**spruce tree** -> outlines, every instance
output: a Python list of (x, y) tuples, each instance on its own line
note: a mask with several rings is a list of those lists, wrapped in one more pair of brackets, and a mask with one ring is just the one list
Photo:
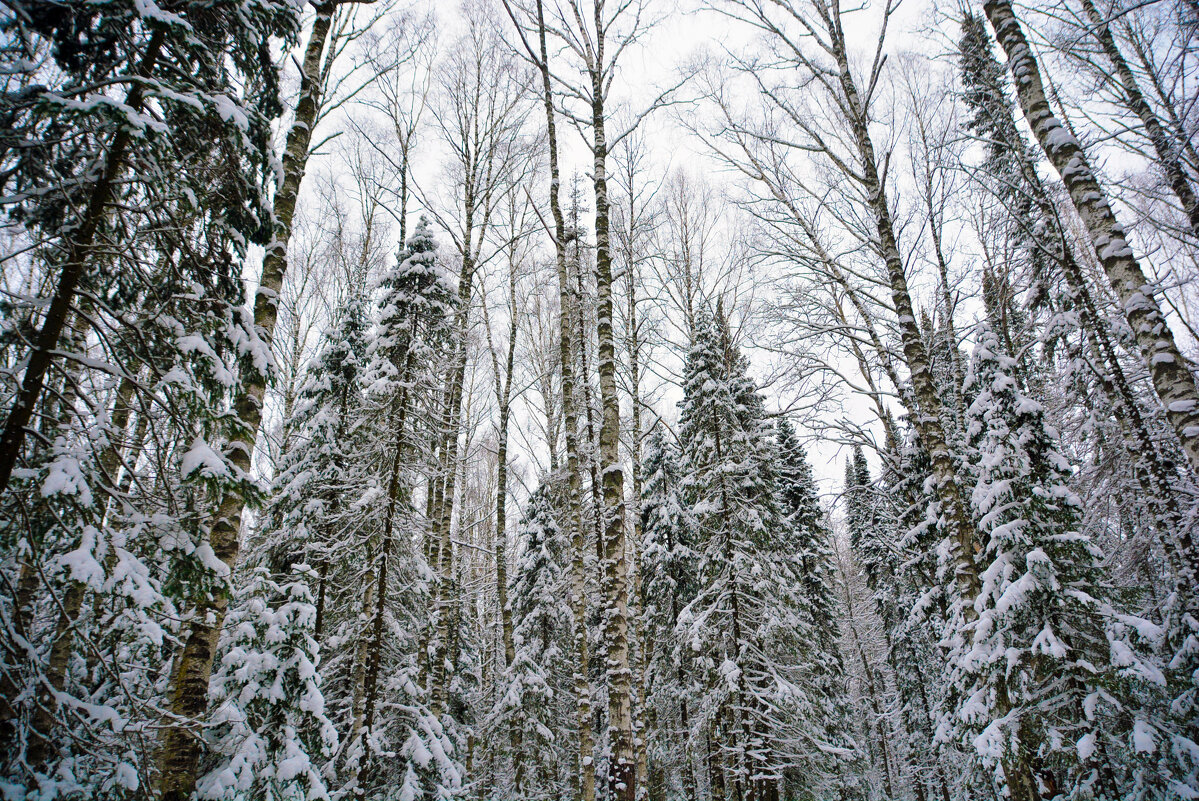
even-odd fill
[[(273, 484), (262, 527), (246, 549), (246, 578), (231, 609), (228, 633), (222, 643), (221, 666), (214, 678), (214, 697), (220, 700), (216, 717), (221, 723), (210, 736), (219, 761), (198, 784), (201, 798), (234, 798), (249, 792), (282, 798), (302, 790), (317, 798), (325, 789), (321, 779), (338, 744), (337, 728), (327, 716), (321, 687), (327, 668), (319, 664), (320, 640), (325, 637), (332, 584), (345, 574), (347, 560), (342, 549), (347, 531), (360, 524), (348, 498), (361, 491), (366, 477), (361, 468), (362, 375), (365, 367), (367, 324), (364, 297), (356, 292), (342, 305), (310, 366), (299, 395), (292, 439)], [(306, 769), (288, 774), (303, 761)]]
[[(816, 770), (796, 772), (800, 787), (809, 792), (833, 786), (842, 794), (856, 790), (857, 781), (853, 774), (861, 764), (855, 757), (845, 672), (840, 652), (840, 632), (837, 623), (837, 582), (834, 574), (832, 545), (811, 467), (790, 423), (786, 418), (780, 418), (775, 426), (778, 501), (783, 518), (781, 537), (797, 559), (805, 625), (813, 637), (805, 654), (810, 713), (816, 716), (808, 722), (830, 744), (840, 748), (813, 754)], [(813, 780), (820, 773), (823, 781)]]
[(695, 338), (685, 365), (684, 398), (680, 404), (680, 444), (686, 469), (679, 494), (695, 522), (699, 591), (680, 616), (680, 624), (703, 682), (701, 707), (714, 752), (729, 766), (718, 771), (731, 790), (756, 799), (779, 798), (784, 768), (797, 763), (809, 769), (814, 784), (828, 779), (817, 767), (826, 759), (824, 751), (811, 745), (825, 735), (802, 669), (816, 638), (805, 610), (801, 569), (778, 499), (776, 451), (761, 396), (747, 374), (748, 362), (731, 341), (727, 324), (719, 310), (698, 315)]
[(367, 445), (363, 459), (369, 474), (357, 507), (363, 521), (352, 552), (356, 571), (365, 563), (367, 590), (346, 600), (352, 611), (343, 618), (346, 640), (353, 643), (344, 771), (354, 792), (369, 793), (388, 786), (403, 786), (410, 793), (454, 793), (462, 780), (455, 744), (456, 733), (432, 712), (427, 690), (420, 685), (423, 633), (429, 624), (431, 570), (413, 532), (429, 529), (412, 502), (412, 489), (428, 456), (424, 438), (416, 434), (429, 425), (427, 410), (436, 403), (438, 370), (447, 352), (448, 333), (457, 308), (450, 277), (439, 260), (437, 244), (427, 219), (422, 217), (393, 265), (377, 277), (373, 290), (374, 319), (364, 372), (363, 429)]
[(66, 8), (33, 8), (4, 22), (16, 45), (4, 48), (5, 73), (20, 77), (21, 91), (6, 92), (0, 107), (10, 134), (4, 138), (4, 209), (13, 221), (25, 227), (44, 262), (51, 294), (25, 308), (31, 327), (27, 359), (0, 438), (0, 490), (6, 488), (22, 453), (27, 428), (38, 404), (58, 348), (75, 320), (76, 300), (120, 282), (121, 271), (111, 269), (113, 256), (137, 264), (133, 246), (169, 223), (185, 229), (192, 223), (223, 240), (233, 260), (243, 256), (250, 241), (266, 245), (270, 232), (267, 186), (272, 174), (271, 119), (281, 114), (277, 70), (266, 45), (273, 38), (290, 44), (299, 28), (299, 10), (293, 3), (258, 0), (251, 2), (183, 2), (166, 11), (152, 3), (122, 2)]
[(198, 781), (197, 796), (204, 799), (236, 801), (249, 796), (267, 801), (289, 801), (294, 798), (329, 799), (324, 773), (337, 745), (337, 730), (326, 715), (319, 668), (319, 646), (314, 637), (317, 612), (309, 586), (318, 578), (306, 565), (299, 566), (286, 583), (278, 583), (266, 568), (251, 568), (239, 593), (239, 603), (228, 615), (229, 630), (220, 667), (213, 680), (212, 693), (217, 702), (213, 714), (212, 750), (218, 755), (219, 764)]
[(694, 524), (679, 495), (680, 472), (683, 468), (681, 454), (662, 423), (653, 428), (646, 443), (642, 467), (644, 475), (642, 494), (642, 550), (641, 555), (643, 628), (646, 646), (647, 699), (661, 728), (648, 744), (650, 791), (671, 798), (694, 797), (697, 792), (691, 729), (698, 710), (694, 701), (697, 691), (689, 645), (678, 629), (681, 611), (696, 597), (698, 583)]
[(938, 529), (927, 520), (930, 510), (935, 511), (935, 501), (923, 490), (929, 466), (914, 437), (904, 436), (894, 453), (887, 452), (884, 473), (877, 482), (872, 479), (864, 452), (857, 446), (846, 464), (845, 489), (846, 521), (854, 563), (861, 568), (882, 628), (886, 657), (897, 690), (903, 740), (898, 746), (911, 772), (910, 779), (918, 799), (934, 797), (949, 801), (951, 794), (944, 743), (936, 740), (935, 729), (944, 661), (937, 644), (945, 625), (946, 586), (938, 570), (936, 553), (919, 551), (913, 541), (922, 540), (934, 548)]
[(1137, 753), (1156, 750), (1157, 722), (1141, 713), (1130, 727), (1123, 704), (1132, 683), (1160, 674), (1122, 639), (1114, 638), (1110, 590), (1102, 576), (1102, 554), (1080, 526), (1081, 503), (1069, 486), (1071, 465), (1058, 449), (1055, 431), (1046, 424), (1044, 408), (1020, 391), (1014, 376), (1015, 360), (1003, 353), (997, 336), (984, 324), (979, 329), (968, 381), (977, 393), (968, 413), (977, 479), (971, 498), (982, 536), (979, 558), (982, 591), (975, 603), (978, 620), (951, 638), (951, 676), (961, 701), (950, 724), (967, 739), (986, 766), (999, 765), (1012, 799), (1030, 799), (1061, 794), (1105, 799), (1128, 798), (1129, 788), (1156, 779), (1139, 767)]
[(571, 673), (571, 616), (563, 599), (568, 583), (569, 543), (557, 520), (559, 512), (553, 504), (549, 488), (544, 484), (532, 493), (525, 505), (518, 532), (516, 567), (510, 582), (510, 602), (513, 608), (515, 656), (512, 665), (504, 672), (494, 713), (504, 724), (521, 730), (520, 750), (512, 754), (514, 771), (510, 797), (514, 799), (557, 799), (568, 791), (564, 781), (571, 771), (568, 731), (562, 722), (569, 719), (569, 677)]

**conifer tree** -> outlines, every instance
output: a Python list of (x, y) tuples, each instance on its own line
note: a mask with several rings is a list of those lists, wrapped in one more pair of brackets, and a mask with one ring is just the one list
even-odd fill
[[(685, 365), (684, 398), (680, 405), (680, 443), (687, 469), (679, 492), (695, 521), (699, 589), (679, 620), (703, 680), (702, 709), (720, 761), (727, 761), (727, 768), (712, 766), (709, 781), (723, 781), (731, 792), (753, 799), (779, 799), (785, 766), (802, 764), (815, 788), (828, 779), (818, 768), (827, 758), (825, 748), (811, 746), (827, 736), (812, 687), (798, 668), (796, 654), (809, 655), (817, 638), (805, 609), (802, 568), (778, 498), (778, 470), (775, 447), (761, 397), (747, 373), (748, 361), (733, 344), (720, 308), (698, 316), (696, 335)], [(845, 742), (827, 746), (835, 751), (845, 748)]]
[(928, 522), (928, 510), (936, 505), (922, 489), (928, 474), (928, 462), (913, 437), (895, 445), (901, 450), (888, 456), (894, 466), (886, 470), (877, 484), (872, 480), (863, 450), (857, 446), (846, 466), (845, 490), (846, 520), (855, 565), (860, 566), (882, 626), (887, 662), (897, 687), (904, 738), (901, 748), (914, 772), (912, 780), (917, 786), (917, 798), (939, 797), (944, 801), (951, 799), (950, 781), (946, 773), (944, 745), (935, 739), (936, 709), (941, 696), (937, 690), (945, 665), (937, 645), (946, 624), (946, 589), (934, 553), (923, 553), (919, 548), (935, 542), (936, 528)]
[(643, 463), (644, 481), (642, 491), (642, 623), (646, 645), (647, 694), (660, 728), (649, 744), (649, 791), (652, 797), (679, 798), (694, 797), (697, 791), (691, 728), (697, 712), (693, 699), (697, 691), (689, 645), (677, 629), (681, 611), (695, 598), (698, 587), (697, 562), (693, 524), (679, 494), (681, 454), (661, 423), (652, 429), (646, 445)]
[(512, 755), (514, 770), (510, 797), (514, 799), (556, 799), (564, 796), (572, 769), (568, 733), (562, 722), (569, 719), (569, 678), (571, 674), (571, 612), (563, 600), (568, 581), (569, 543), (557, 520), (559, 512), (553, 504), (549, 487), (543, 484), (527, 499), (519, 528), (517, 562), (510, 584), (510, 598), (513, 609), (515, 658), (503, 676), (495, 715), (521, 730), (520, 750)]
[[(1195, 709), (1192, 682), (1185, 677), (1194, 674), (1197, 598), (1192, 578), (1196, 551), (1179, 488), (1190, 481), (1181, 469), (1187, 458), (1170, 431), (1166, 413), (1137, 382), (1136, 336), (1124, 319), (1109, 318), (1103, 310), (1104, 291), (1087, 279), (1037, 169), (1033, 151), (1015, 126), (1016, 109), (1003, 68), (995, 58), (992, 41), (980, 16), (965, 15), (960, 49), (966, 104), (974, 112), (974, 130), (989, 139), (990, 157), (983, 166), (1000, 188), (1000, 196), (1013, 211), (1011, 222), (1027, 251), (1026, 259), (1040, 264), (1049, 286), (1042, 299), (1055, 314), (1046, 320), (1040, 338), (1047, 356), (1058, 355), (1057, 366), (1067, 377), (1084, 413), (1093, 418), (1095, 446), (1103, 452), (1098, 458), (1128, 466), (1112, 470), (1110, 495), (1119, 499), (1133, 521), (1132, 535), (1147, 542), (1136, 551), (1156, 550), (1163, 553), (1165, 565), (1159, 567), (1141, 562), (1137, 571), (1172, 574), (1174, 587), (1161, 614), (1167, 632), (1163, 647), (1171, 652), (1169, 677), (1182, 708)], [(989, 318), (1007, 353), (1020, 353), (1022, 343), (1009, 335), (1006, 320), (1019, 314), (1018, 307)], [(995, 294), (996, 280), (983, 283), (984, 299)], [(1020, 381), (1028, 378), (1024, 364), (1016, 371)], [(1013, 301), (1009, 287), (1006, 309)], [(1063, 281), (1052, 280), (1059, 272)]]
[[(1199, 474), (1199, 387), (1183, 358), (1155, 290), (1150, 283), (1107, 196), (1075, 135), (1062, 125), (1051, 109), (1038, 63), (1010, 3), (1003, 0), (988, 0), (983, 8), (1008, 59), (1009, 70), (1018, 78), (1014, 85), (1020, 106), (1045, 156), (1058, 172), (1093, 248), (1095, 256), (1120, 302), (1127, 322), (1165, 414), (1189, 462), (1192, 475)], [(1193, 545), (1186, 536), (1183, 543), (1185, 574), (1194, 585), (1199, 554), (1191, 553)]]
[(812, 637), (807, 655), (807, 688), (810, 714), (816, 716), (808, 723), (829, 743), (843, 750), (814, 754), (815, 771), (805, 771), (799, 785), (810, 793), (822, 783), (813, 779), (813, 773), (823, 774), (823, 783), (836, 788), (840, 794), (853, 791), (857, 782), (853, 775), (858, 766), (854, 756), (844, 667), (839, 649), (840, 633), (837, 623), (837, 590), (830, 539), (811, 467), (790, 423), (786, 418), (779, 418), (775, 426), (779, 504), (783, 519), (784, 548), (791, 550), (797, 558), (804, 620)]
[(1137, 769), (1136, 752), (1156, 750), (1156, 721), (1142, 713), (1131, 727), (1121, 720), (1126, 684), (1158, 673), (1123, 640), (1111, 638), (1109, 590), (1101, 576), (1102, 555), (1080, 526), (1080, 502), (1069, 486), (1070, 464), (1056, 447), (1056, 433), (1045, 423), (1043, 406), (1021, 393), (1013, 374), (1015, 361), (1003, 353), (996, 335), (984, 324), (979, 330), (968, 381), (977, 392), (969, 410), (971, 443), (978, 476), (971, 499), (983, 538), (980, 557), (982, 592), (974, 605), (979, 619), (952, 636), (951, 675), (961, 702), (949, 725), (963, 733), (986, 765), (1001, 765), (1004, 783), (1014, 801), (1064, 794), (1110, 799), (1128, 797), (1122, 788), (1157, 781)]
[[(366, 388), (363, 411), (369, 446), (365, 456), (372, 470), (359, 508), (365, 516), (356, 559), (368, 558), (367, 591), (350, 602), (359, 606), (355, 616), (346, 619), (355, 645), (346, 765), (349, 783), (359, 794), (398, 783), (414, 792), (450, 792), (462, 781), (451, 736), (430, 709), (431, 700), (420, 685), (420, 634), (428, 626), (431, 572), (415, 537), (400, 534), (424, 528), (411, 501), (411, 489), (427, 457), (416, 436), (417, 412), (428, 407), (438, 390), (437, 369), (445, 355), (456, 303), (450, 277), (440, 262), (428, 219), (422, 217), (393, 266), (376, 281), (374, 321), (363, 379)], [(393, 711), (385, 720), (380, 713), (384, 704)]]
[(240, 601), (228, 617), (230, 628), (220, 668), (213, 679), (213, 696), (219, 700), (212, 716), (216, 726), (212, 750), (219, 755), (219, 765), (198, 781), (197, 794), (200, 798), (237, 800), (248, 796), (274, 801), (287, 801), (292, 798), (329, 799), (323, 770), (337, 745), (337, 731), (326, 715), (319, 668), (319, 646), (314, 637), (317, 610), (310, 592), (311, 569), (304, 565), (295, 570), (289, 582), (279, 584), (264, 567), (249, 569), (247, 584), (239, 593)]
[[(263, 44), (273, 37), (291, 42), (300, 24), (297, 6), (287, 2), (256, 0), (252, 2), (182, 3), (166, 11), (156, 4), (121, 2), (94, 7), (33, 11), (13, 17), (5, 26), (19, 31), (17, 47), (5, 48), (6, 72), (26, 79), (21, 92), (5, 93), (1, 109), (21, 148), (5, 147), (5, 208), (25, 228), (46, 259), (51, 295), (34, 304), (45, 309), (33, 331), (24, 369), (0, 438), (0, 491), (7, 487), (58, 347), (74, 316), (76, 296), (109, 283), (120, 272), (105, 270), (110, 258), (158, 223), (146, 198), (172, 198), (171, 207), (201, 215), (213, 233), (228, 231), (231, 256), (242, 256), (249, 241), (265, 244), (271, 232), (265, 189), (271, 173), (270, 121), (281, 112), (276, 67)], [(118, 202), (125, 214), (119, 225), (112, 217)], [(54, 60), (53, 69), (42, 64), (43, 56)], [(110, 94), (124, 90), (120, 101)]]
[[(364, 297), (357, 291), (344, 303), (311, 364), (299, 398), (290, 449), (282, 455), (281, 469), (274, 481), (265, 519), (246, 556), (246, 580), (231, 611), (229, 633), (223, 641), (221, 667), (214, 679), (214, 697), (221, 700), (214, 715), (223, 725), (215, 729), (213, 750), (222, 757), (198, 784), (202, 798), (236, 798), (247, 791), (284, 798), (300, 790), (318, 798), (325, 790), (321, 777), (339, 742), (336, 727), (326, 715), (321, 685), (327, 668), (320, 665), (319, 644), (326, 633), (331, 587), (346, 573), (345, 535), (361, 523), (348, 498), (361, 492), (367, 477), (361, 468), (362, 377), (365, 369), (367, 324)], [(286, 775), (306, 759), (306, 769)]]

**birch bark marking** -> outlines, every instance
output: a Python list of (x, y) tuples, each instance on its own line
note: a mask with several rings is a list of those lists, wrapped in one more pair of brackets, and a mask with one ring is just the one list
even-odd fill
[(468, 358), (467, 337), (475, 263), (471, 243), (473, 227), (473, 205), (468, 201), (462, 262), (457, 296), (458, 302), (454, 339), (454, 359), (446, 381), (438, 472), (441, 483), (434, 506), (434, 531), (438, 546), (434, 568), (438, 577), (435, 602), (436, 619), (431, 670), (431, 710), (438, 719), (445, 712), (448, 695), (449, 614), (452, 555), (451, 533), (457, 482), (459, 440), (465, 376)]
[(571, 603), (574, 628), (575, 665), (573, 680), (576, 697), (576, 715), (579, 734), (576, 756), (579, 770), (577, 796), (581, 801), (593, 801), (595, 796), (591, 688), (587, 673), (589, 646), (587, 637), (584, 550), (585, 545), (581, 517), (581, 480), (578, 438), (579, 417), (574, 395), (572, 324), (573, 315), (569, 277), (567, 266), (565, 222), (560, 201), (560, 177), (556, 123), (549, 67), (543, 1), (536, 1), (539, 52), (530, 54), (538, 65), (542, 80), (543, 100), (547, 123), (548, 156), (550, 175), (550, 205), (554, 226), (554, 240), (561, 318), (559, 326), (559, 362), (561, 371), (564, 437), (567, 455), (569, 520), (572, 547), (571, 578)]
[(615, 378), (615, 348), (613, 334), (612, 270), (610, 244), (610, 212), (606, 178), (607, 144), (605, 130), (604, 34), (603, 3), (595, 2), (595, 60), (589, 67), (592, 94), (591, 103), (593, 138), (593, 181), (595, 200), (597, 315), (597, 354), (601, 401), (600, 456), (603, 491), (605, 616), (606, 669), (609, 700), (609, 744), (611, 755), (608, 784), (610, 795), (620, 801), (633, 801), (636, 794), (635, 757), (632, 724), (632, 696), (628, 641), (628, 563), (625, 551), (624, 475), (619, 460), (619, 403)]
[[(194, 791), (202, 745), (185, 722), (200, 717), (206, 709), (209, 682), (218, 638), (229, 600), (227, 589), (196, 608), (168, 690), (169, 708), (176, 722), (165, 729), (159, 756), (158, 797), (164, 801), (186, 801)], [(305, 171), (312, 134), (320, 109), (320, 63), (336, 6), (335, 2), (319, 4), (302, 65), (300, 95), (295, 117), (287, 137), (283, 163), (283, 181), (274, 199), (275, 234), (263, 260), (261, 279), (253, 307), (253, 324), (269, 349), (277, 320), (277, 303), (287, 269), (287, 250), (298, 193)], [(233, 404), (241, 426), (227, 446), (226, 456), (238, 472), (248, 476), (260, 424), (267, 377), (263, 372), (247, 376)], [(246, 499), (240, 491), (229, 491), (219, 504), (210, 536), (213, 552), (232, 571), (238, 557), (240, 526)]]
[(1085, 226), (1099, 260), (1116, 293), (1146, 363), (1156, 392), (1195, 472), (1199, 474), (1199, 391), (1155, 297), (1156, 289), (1150, 285), (1105, 194), (1089, 166), (1080, 145), (1054, 115), (1048, 103), (1038, 67), (1009, 2), (1005, 0), (989, 0), (984, 5), (985, 12), (1007, 57), (1021, 109), (1046, 155), (1063, 180), (1074, 207)]
[[(503, 372), (493, 341), (490, 316), (486, 297), (481, 304), (498, 408), (495, 519), (494, 542), (497, 603), (499, 607), (504, 670), (510, 668), (515, 658), (514, 631), (513, 617), (507, 589), (506, 540), (509, 428), (516, 343), (518, 334), (517, 271), (516, 242), (508, 245), (508, 266), (507, 289), (510, 307)], [(519, 726), (509, 726), (509, 736), (512, 752), (516, 757), (514, 788), (518, 795), (523, 791), (524, 765), (519, 755), (523, 734)]]

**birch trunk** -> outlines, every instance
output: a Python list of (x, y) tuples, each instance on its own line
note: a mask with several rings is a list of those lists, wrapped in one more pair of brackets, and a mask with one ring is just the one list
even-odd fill
[[(288, 133), (283, 161), (283, 181), (274, 199), (274, 237), (264, 256), (261, 277), (252, 308), (254, 325), (268, 349), (277, 323), (277, 304), (287, 269), (287, 250), (298, 193), (308, 159), (312, 132), (320, 112), (321, 86), (317, 76), (336, 4), (330, 2), (319, 5), (303, 60), (299, 101), (294, 121)], [(230, 600), (226, 589), (195, 608), (168, 688), (168, 707), (175, 721), (194, 721), (203, 715), (207, 706), (208, 687), (220, 629)], [(188, 723), (178, 722), (165, 729), (158, 760), (159, 764), (158, 793), (161, 801), (186, 801), (194, 791), (202, 745)], [(245, 376), (233, 406), (241, 424), (226, 448), (227, 459), (238, 473), (250, 476), (251, 460), (260, 426), (267, 376), (261, 372)], [(247, 499), (238, 490), (231, 490), (223, 497), (216, 512), (210, 538), (214, 553), (231, 571), (238, 558), (241, 518)]]
[(644, 612), (641, 602), (642, 580), (639, 558), (642, 548), (642, 501), (641, 448), (642, 442), (641, 403), (639, 389), (639, 376), (640, 343), (638, 330), (636, 296), (637, 278), (634, 264), (633, 239), (634, 226), (632, 196), (630, 190), (629, 207), (629, 247), (626, 256), (628, 287), (626, 320), (630, 375), (631, 417), (631, 484), (630, 511), (633, 527), (633, 538), (631, 550), (632, 584), (634, 639), (639, 645), (634, 667), (637, 691), (637, 714), (635, 720), (636, 771), (635, 775), (637, 796), (642, 801), (649, 796), (647, 743), (646, 738), (648, 718), (647, 703), (646, 672), (648, 649), (641, 623)]
[(1150, 285), (1105, 194), (1087, 162), (1078, 140), (1063, 127), (1049, 106), (1037, 63), (1008, 1), (988, 0), (983, 8), (1008, 59), (1020, 106), (1042, 149), (1063, 180), (1073, 204), (1090, 237), (1098, 259), (1114, 289), (1143, 356), (1156, 391), (1191, 463), (1192, 472), (1199, 473), (1199, 390), (1156, 299), (1156, 289)]
[(508, 410), (506, 406), (501, 411), (499, 440), (497, 450), (497, 484), (495, 546), (496, 571), (497, 575), (497, 597), (501, 615), (501, 630), (504, 653), (505, 667), (510, 667), (515, 657), (513, 623), (512, 612), (507, 592), (506, 543), (506, 486), (507, 482)]
[(534, 57), (541, 75), (544, 108), (546, 116), (550, 179), (549, 200), (554, 227), (553, 231), (560, 307), (559, 342), (559, 365), (561, 370), (563, 427), (567, 458), (569, 523), (572, 546), (571, 577), (571, 603), (574, 626), (575, 669), (573, 679), (576, 698), (576, 722), (579, 732), (577, 753), (578, 773), (577, 798), (581, 801), (594, 801), (595, 795), (591, 689), (587, 674), (589, 659), (586, 613), (586, 580), (584, 560), (585, 541), (581, 516), (581, 473), (578, 438), (579, 420), (574, 391), (574, 349), (572, 338), (573, 315), (570, 281), (567, 267), (565, 222), (560, 201), (560, 176), (557, 131), (547, 47), (543, 1), (536, 0), (538, 50)]
[(577, 350), (576, 367), (582, 407), (585, 414), (586, 447), (582, 449), (581, 460), (590, 476), (590, 493), (592, 520), (595, 531), (596, 562), (602, 570), (605, 563), (604, 546), (604, 506), (603, 487), (600, 469), (601, 458), (594, 417), (595, 407), (589, 379), (591, 375), (587, 350), (588, 341), (585, 317), (586, 306), (582, 300), (587, 297), (581, 270), (581, 261), (578, 242), (576, 237), (575, 255), (572, 261), (575, 277), (573, 304)]
[[(1126, 27), (1131, 45), (1139, 63), (1153, 88), (1153, 92), (1159, 106), (1164, 110), (1169, 121), (1170, 132), (1183, 160), (1193, 165), (1199, 164), (1199, 153), (1181, 118), (1182, 114), (1175, 99), (1163, 82), (1154, 64), (1153, 58), (1147, 49), (1147, 45), (1143, 38)], [(1199, 15), (1195, 21), (1199, 25)]]
[[(509, 249), (509, 269), (507, 287), (510, 311), (503, 373), (492, 340), (490, 318), (486, 298), (482, 304), (498, 408), (495, 519), (495, 536), (494, 540), (497, 600), (500, 613), (501, 638), (503, 649), (504, 669), (510, 668), (515, 657), (513, 616), (508, 596), (507, 580), (506, 531), (507, 509), (508, 453), (510, 412), (518, 323), (516, 288), (516, 268), (515, 243)], [(510, 726), (509, 731), (510, 744), (515, 761), (514, 787), (518, 796), (523, 792), (524, 765), (520, 753), (523, 734), (519, 726)]]
[(451, 533), (457, 483), (458, 442), (462, 413), (463, 394), (467, 361), (467, 335), (474, 268), (470, 238), (473, 222), (468, 204), (464, 253), (459, 279), (457, 323), (454, 338), (455, 355), (447, 380), (441, 424), (442, 430), (438, 470), (439, 487), (434, 506), (435, 539), (437, 544), (435, 569), (438, 577), (436, 597), (436, 619), (431, 670), (431, 712), (438, 718), (446, 709), (448, 684), (447, 661), (449, 643), (451, 566)]
[(918, 435), (932, 462), (937, 493), (951, 538), (957, 588), (963, 614), (968, 621), (974, 618), (973, 602), (980, 588), (975, 561), (974, 527), (947, 443), (943, 423), (944, 410), (931, 371), (927, 352), (918, 327), (884, 186), (878, 171), (876, 154), (869, 130), (867, 109), (863, 107), (849, 64), (844, 35), (838, 20), (830, 24), (840, 86), (845, 98), (845, 112), (858, 153), (861, 170), (860, 179), (866, 191), (879, 238), (878, 244), (885, 265), (901, 338), (903, 355), (911, 376), (912, 394), (917, 408), (912, 409)]
[[(1110, 399), (1115, 417), (1125, 436), (1125, 448), (1137, 467), (1137, 478), (1154, 512), (1161, 545), (1180, 579), (1180, 595), (1193, 605), (1195, 580), (1199, 573), (1199, 555), (1189, 529), (1182, 525), (1174, 485), (1177, 467), (1155, 442), (1117, 353), (1108, 324), (1100, 313), (1081, 266), (1076, 259), (1060, 223), (1056, 209), (1032, 161), (1030, 152), (1021, 139), (1010, 147), (1033, 201), (1048, 229), (1045, 242), (1039, 243), (1060, 266), (1071, 301), (1077, 306), (1084, 334), (1095, 354), (1092, 369), (1105, 395)], [(992, 91), (1003, 92), (997, 85)]]
[(593, 137), (593, 180), (595, 203), (597, 313), (597, 354), (602, 416), (600, 430), (600, 467), (603, 490), (605, 618), (606, 670), (608, 689), (610, 767), (608, 784), (610, 796), (619, 801), (633, 801), (636, 795), (635, 756), (632, 727), (632, 697), (628, 642), (628, 564), (626, 552), (624, 478), (619, 459), (619, 405), (615, 376), (615, 350), (613, 328), (612, 270), (610, 246), (610, 215), (606, 176), (607, 146), (605, 135), (604, 84), (604, 23), (601, 3), (595, 5), (596, 54), (591, 73), (591, 121)]

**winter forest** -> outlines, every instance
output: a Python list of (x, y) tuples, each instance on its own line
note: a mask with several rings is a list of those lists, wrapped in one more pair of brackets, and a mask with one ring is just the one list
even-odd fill
[(0, 47), (0, 800), (191, 801), (1185, 801), (1199, 799), (1199, 9), (1195, 0), (238, 0), (2, 0)]

